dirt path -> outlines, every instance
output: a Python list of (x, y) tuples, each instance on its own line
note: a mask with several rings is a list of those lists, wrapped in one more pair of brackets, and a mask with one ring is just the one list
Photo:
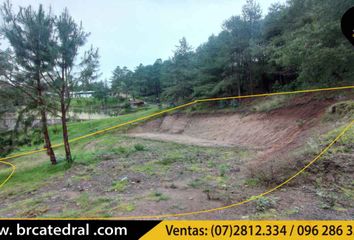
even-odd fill
[(186, 135), (178, 134), (156, 133), (131, 133), (133, 134), (129, 134), (129, 136), (143, 138), (143, 139), (147, 139), (165, 141), (176, 142), (176, 143), (189, 145), (207, 147), (229, 147), (236, 146), (231, 143), (220, 142), (215, 140), (211, 140), (193, 137)]

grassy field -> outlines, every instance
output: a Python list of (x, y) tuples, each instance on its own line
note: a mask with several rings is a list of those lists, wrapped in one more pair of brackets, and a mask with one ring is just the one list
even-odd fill
[[(72, 122), (68, 124), (69, 137), (72, 139), (78, 137), (98, 131), (107, 128), (129, 121), (145, 116), (147, 116), (160, 111), (155, 105), (151, 107), (143, 110), (128, 114), (123, 115), (116, 117), (107, 118), (98, 120), (94, 120), (78, 122)], [(49, 127), (51, 139), (53, 145), (62, 143), (62, 132), (61, 125), (53, 125)], [(39, 149), (44, 146), (39, 145), (34, 146), (22, 146), (18, 150), (13, 152), (12, 154), (16, 154), (21, 152), (25, 152), (31, 150)]]
[[(49, 164), (49, 159), (43, 154), (36, 154), (11, 160), (12, 163), (19, 167), (16, 174), (7, 185), (16, 184), (16, 182), (31, 183), (35, 184), (36, 179), (45, 179), (52, 176), (56, 173), (64, 170), (68, 167), (63, 159), (63, 150), (62, 147), (55, 150), (59, 163), (56, 167)], [(75, 138), (122, 123), (136, 119), (140, 117), (147, 116), (158, 111), (157, 106), (150, 109), (134, 113), (106, 119), (69, 123), (68, 126), (69, 134), (70, 138)], [(60, 125), (50, 126), (50, 129), (52, 144), (58, 144), (62, 142), (62, 133)], [(25, 146), (12, 153), (16, 154), (42, 148), (44, 146), (39, 145), (35, 146)], [(0, 179), (5, 179), (9, 173), (9, 169), (4, 165), (0, 165)], [(92, 141), (96, 138), (100, 138), (101, 136), (87, 138), (81, 141), (83, 143)], [(74, 151), (74, 158), (78, 158)], [(72, 144), (73, 148), (75, 149), (76, 145)]]
[[(189, 208), (185, 204), (185, 198), (177, 199), (168, 189), (174, 190), (178, 188), (183, 192), (187, 189), (200, 192), (194, 198), (202, 197), (204, 202), (208, 202), (207, 196), (212, 200), (228, 200), (228, 188), (236, 188), (244, 184), (240, 175), (230, 176), (231, 171), (240, 172), (238, 166), (252, 153), (242, 149), (208, 148), (153, 141), (127, 137), (117, 133), (114, 132), (77, 142), (73, 146), (74, 164), (69, 168), (62, 157), (63, 152), (60, 148), (56, 152), (60, 159), (58, 165), (52, 167), (44, 153), (19, 158), (12, 161), (17, 167), (16, 175), (2, 188), (0, 195), (3, 200), (1, 204), (0, 216), (41, 217), (76, 217), (80, 216), (99, 217), (124, 215), (138, 211), (154, 204), (163, 204), (160, 211), (181, 211)], [(1, 179), (5, 178), (9, 170), (2, 168), (1, 173)]]

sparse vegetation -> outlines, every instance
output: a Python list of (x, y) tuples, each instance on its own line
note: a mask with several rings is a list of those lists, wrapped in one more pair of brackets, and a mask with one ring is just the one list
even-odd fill
[(79, 195), (79, 196), (76, 200), (77, 205), (81, 208), (86, 209), (89, 207), (90, 207), (90, 198), (88, 193), (86, 192), (84, 192)]
[(111, 191), (112, 190), (118, 192), (124, 192), (127, 187), (128, 183), (128, 181), (125, 177), (124, 179), (122, 179), (112, 183)]
[(183, 159), (183, 155), (180, 154), (182, 153), (176, 152), (171, 152), (167, 154), (166, 157), (157, 163), (164, 165), (170, 165), (178, 161), (184, 160)]
[(257, 211), (263, 212), (270, 209), (275, 207), (275, 201), (273, 199), (266, 197), (261, 197), (256, 200), (256, 207)]
[(123, 203), (119, 204), (119, 205), (117, 209), (124, 212), (130, 212), (134, 211), (136, 207), (135, 206), (133, 203)]
[(192, 187), (193, 188), (198, 188), (204, 184), (205, 184), (204, 181), (198, 178), (197, 178), (193, 180), (188, 184), (188, 185)]
[(149, 199), (153, 201), (159, 202), (161, 201), (165, 201), (169, 200), (169, 197), (160, 192), (156, 191), (155, 191), (149, 195), (148, 198)]
[(329, 107), (327, 112), (326, 119), (329, 120), (342, 120), (343, 118), (346, 119), (352, 119), (354, 115), (354, 101), (352, 100), (348, 100), (350, 101), (344, 101), (336, 103)]
[(255, 112), (269, 112), (276, 109), (283, 107), (284, 105), (288, 103), (291, 98), (292, 97), (280, 95), (282, 96), (276, 96), (268, 97), (264, 99), (260, 100), (256, 100), (256, 102), (252, 104), (252, 106), (251, 110)]
[(245, 185), (249, 186), (254, 187), (262, 183), (261, 182), (259, 179), (255, 178), (247, 178), (245, 181)]

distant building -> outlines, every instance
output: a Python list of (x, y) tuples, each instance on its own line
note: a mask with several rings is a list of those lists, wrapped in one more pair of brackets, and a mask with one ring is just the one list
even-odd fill
[(130, 104), (133, 106), (140, 107), (145, 105), (145, 102), (141, 100), (130, 100)]
[(77, 92), (70, 92), (71, 97), (74, 98), (88, 98), (93, 97), (93, 93), (94, 95), (95, 91), (79, 91)]

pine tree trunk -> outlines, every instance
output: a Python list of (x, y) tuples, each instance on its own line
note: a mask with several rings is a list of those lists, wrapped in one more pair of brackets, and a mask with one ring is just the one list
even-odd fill
[[(238, 95), (240, 98), (241, 94), (241, 78), (240, 74), (237, 74), (238, 78), (237, 76), (237, 89)], [(241, 98), (240, 99), (239, 97), (238, 102), (241, 103)]]
[(61, 107), (61, 116), (62, 128), (63, 140), (66, 158), (67, 163), (72, 163), (71, 149), (70, 148), (68, 133), (67, 124), (67, 111), (68, 109), (65, 103), (65, 98), (69, 99), (70, 98), (70, 94), (68, 90), (67, 82), (68, 76), (67, 72), (67, 68), (62, 68), (62, 79), (63, 83), (61, 89), (60, 101)]
[(56, 157), (51, 145), (51, 141), (49, 135), (48, 129), (47, 118), (46, 113), (44, 109), (41, 109), (40, 114), (41, 112), (41, 117), (42, 131), (44, 136), (45, 144), (45, 148), (47, 149), (47, 153), (50, 158), (50, 160), (52, 164), (53, 165), (57, 164)]
[(50, 158), (50, 160), (52, 164), (53, 165), (57, 164), (57, 163), (54, 151), (53, 151), (49, 134), (48, 128), (47, 115), (46, 117), (45, 105), (42, 94), (42, 90), (40, 82), (40, 76), (38, 72), (37, 77), (37, 86), (38, 102), (38, 106), (40, 109), (41, 118), (42, 132), (44, 137), (45, 145), (46, 150), (47, 148), (47, 153)]
[(250, 87), (250, 93), (253, 94), (254, 93), (253, 90), (253, 82), (252, 71), (250, 67), (249, 73)]
[[(238, 96), (240, 97), (241, 95), (241, 87), (240, 84), (241, 86), (240, 81), (239, 79), (238, 86)], [(239, 100), (237, 101), (241, 102), (241, 98), (239, 98)]]
[(65, 150), (66, 158), (67, 162), (71, 163), (72, 161), (71, 151), (69, 141), (67, 125), (66, 110), (65, 102), (61, 101), (61, 115), (62, 129), (64, 146)]

